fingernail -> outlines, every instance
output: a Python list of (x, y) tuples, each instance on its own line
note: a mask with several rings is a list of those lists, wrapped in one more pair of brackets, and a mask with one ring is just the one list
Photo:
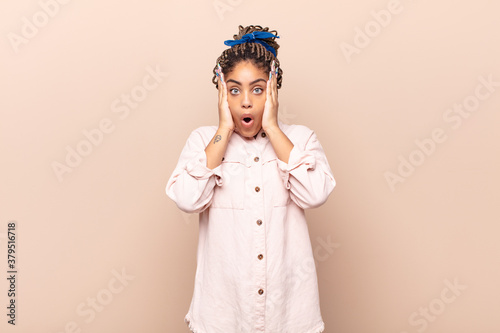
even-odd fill
[(269, 79), (270, 81), (272, 77), (272, 73), (274, 72), (270, 71), (269, 74)]
[(271, 71), (274, 71), (275, 69), (275, 62), (273, 59), (271, 66)]

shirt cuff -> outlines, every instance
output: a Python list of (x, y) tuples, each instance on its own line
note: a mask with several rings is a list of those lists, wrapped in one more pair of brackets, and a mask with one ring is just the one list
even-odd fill
[(316, 165), (316, 157), (309, 151), (305, 151), (296, 145), (295, 144), (290, 153), (288, 163), (283, 162), (279, 159), (277, 159), (278, 168), (280, 172), (284, 185), (286, 189), (290, 189), (290, 185), (289, 178), (291, 172), (296, 169), (302, 166), (306, 167), (306, 171), (310, 169), (314, 170)]
[(222, 185), (222, 181), (221, 164), (213, 169), (206, 167), (207, 161), (206, 151), (202, 151), (197, 153), (190, 159), (186, 165), (186, 169), (187, 173), (196, 179), (202, 180), (207, 179), (214, 175), (215, 175), (215, 180), (217, 185), (220, 186)]

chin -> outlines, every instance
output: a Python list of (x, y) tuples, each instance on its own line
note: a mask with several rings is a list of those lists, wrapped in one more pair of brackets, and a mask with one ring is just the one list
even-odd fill
[(237, 129), (238, 133), (242, 136), (248, 138), (253, 138), (260, 130), (260, 126), (259, 129), (249, 129), (241, 128)]

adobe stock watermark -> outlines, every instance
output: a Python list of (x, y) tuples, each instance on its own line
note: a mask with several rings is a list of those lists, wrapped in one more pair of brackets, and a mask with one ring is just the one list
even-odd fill
[(313, 251), (314, 256), (306, 258), (296, 269), (294, 278), (295, 282), (295, 286), (298, 287), (301, 281), (303, 281), (309, 277), (315, 271), (316, 267), (316, 262), (323, 262), (327, 260), (332, 256), (336, 249), (340, 248), (340, 243), (336, 243), (331, 240), (331, 236), (329, 235), (324, 239), (321, 237), (315, 237), (318, 244), (314, 246)]
[[(384, 172), (384, 177), (391, 191), (394, 192), (397, 184), (402, 183), (415, 172), (416, 168), (422, 165), (428, 157), (435, 153), (437, 146), (447, 140), (448, 136), (445, 129), (441, 127), (436, 127), (431, 132), (428, 138), (418, 139), (414, 141), (416, 148), (411, 151), (408, 156), (398, 155), (399, 164), (395, 172), (389, 171)], [(454, 103), (453, 106), (445, 110), (442, 116), (445, 123), (450, 124), (451, 129), (456, 130), (460, 128), (464, 120), (470, 117), (473, 112), (477, 111), (481, 103), (488, 99), (495, 92), (497, 87), (500, 87), (500, 81), (493, 81), (493, 73), (487, 77), (481, 76), (478, 77), (479, 84), (476, 85), (473, 93), (467, 96), (459, 103)]]
[(334, 251), (340, 247), (340, 243), (336, 243), (331, 240), (331, 235), (328, 235), (325, 240), (321, 237), (316, 237), (316, 240), (319, 244), (315, 246), (313, 251), (315, 259), (319, 262), (323, 262), (327, 260), (334, 252)]
[(38, 2), (40, 9), (33, 14), (30, 19), (24, 15), (21, 19), (20, 33), (12, 32), (7, 33), (7, 37), (14, 52), (17, 54), (21, 45), (25, 45), (38, 35), (39, 31), (46, 26), (50, 21), (53, 18), (60, 12), (62, 6), (67, 4), (72, 0), (41, 0)]
[(394, 16), (400, 14), (404, 8), (399, 0), (390, 0), (387, 4), (386, 9), (382, 9), (377, 11), (371, 10), (370, 14), (373, 18), (367, 22), (366, 22), (363, 29), (358, 26), (354, 26), (354, 35), (352, 43), (353, 44), (343, 41), (339, 44), (341, 52), (349, 65), (352, 61), (352, 55), (361, 53), (362, 50), (369, 46), (372, 40), (378, 36), (379, 36), (383, 29), (389, 26)]
[(217, 14), (220, 20), (223, 21), (224, 19), (225, 12), (230, 11), (232, 11), (237, 7), (244, 1), (242, 0), (214, 0), (213, 3), (213, 7)]
[[(63, 175), (70, 173), (76, 168), (81, 165), (85, 157), (88, 157), (95, 149), (103, 143), (105, 136), (113, 132), (117, 126), (109, 117), (103, 117), (95, 127), (88, 129), (86, 128), (81, 131), (83, 137), (74, 146), (66, 145), (66, 155), (62, 162), (55, 160), (51, 163), (52, 170), (60, 183), (64, 180)], [(169, 74), (162, 71), (158, 64), (155, 68), (148, 66), (145, 68), (146, 73), (143, 77), (140, 83), (131, 88), (130, 93), (123, 93), (111, 102), (110, 108), (111, 112), (118, 115), (120, 120), (124, 120), (130, 115), (131, 111), (138, 108), (139, 104), (147, 98), (150, 92), (158, 88), (159, 86)]]
[(289, 112), (287, 107), (285, 106), (283, 107), (279, 107), (278, 112), (278, 114), (279, 120), (288, 125), (290, 125), (292, 120), (293, 119), (297, 116), (295, 113), (291, 112)]
[[(408, 319), (410, 326), (414, 327), (418, 333), (421, 333), (427, 330), (430, 324), (436, 321), (440, 315), (442, 315), (449, 305), (456, 301), (457, 298), (461, 295), (463, 291), (467, 289), (467, 286), (459, 283), (458, 278), (455, 278), (452, 283), (447, 279), (443, 281), (445, 286), (441, 291), (439, 296), (433, 299), (427, 304), (424, 306), (419, 307), (418, 311), (411, 313)], [(409, 332), (403, 331), (399, 333), (407, 333)]]
[[(105, 287), (99, 290), (96, 294), (86, 298), (86, 300), (78, 304), (75, 310), (76, 314), (83, 319), (85, 324), (89, 324), (94, 321), (97, 316), (114, 300), (115, 295), (122, 293), (129, 284), (129, 282), (134, 280), (135, 276), (128, 275), (125, 271), (125, 268), (122, 268), (121, 273), (114, 269), (110, 272), (114, 275), (108, 282)], [(56, 333), (80, 333), (84, 331), (79, 323), (75, 321), (68, 321), (64, 326), (63, 330), (60, 330)]]
[[(316, 270), (316, 262), (323, 262), (329, 259), (340, 246), (340, 244), (332, 241), (330, 234), (325, 239), (321, 237), (315, 237), (318, 244), (314, 246), (313, 250), (314, 258), (308, 257), (301, 262), (296, 268), (291, 279), (294, 283), (291, 293), (292, 293), (302, 286), (303, 282), (311, 278), (314, 278), (313, 274)], [(283, 302), (285, 301), (285, 297), (283, 294), (283, 290), (273, 290), (267, 294), (268, 306), (270, 310), (279, 307), (283, 306)]]

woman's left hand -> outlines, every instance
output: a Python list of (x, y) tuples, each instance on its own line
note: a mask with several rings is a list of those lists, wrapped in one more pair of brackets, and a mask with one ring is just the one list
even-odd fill
[(278, 102), (277, 79), (277, 68), (275, 68), (275, 63), (273, 59), (270, 74), (270, 78), (267, 82), (266, 95), (266, 100), (264, 108), (262, 123), (262, 127), (265, 131), (269, 128), (274, 127), (278, 127), (278, 108), (279, 104)]

